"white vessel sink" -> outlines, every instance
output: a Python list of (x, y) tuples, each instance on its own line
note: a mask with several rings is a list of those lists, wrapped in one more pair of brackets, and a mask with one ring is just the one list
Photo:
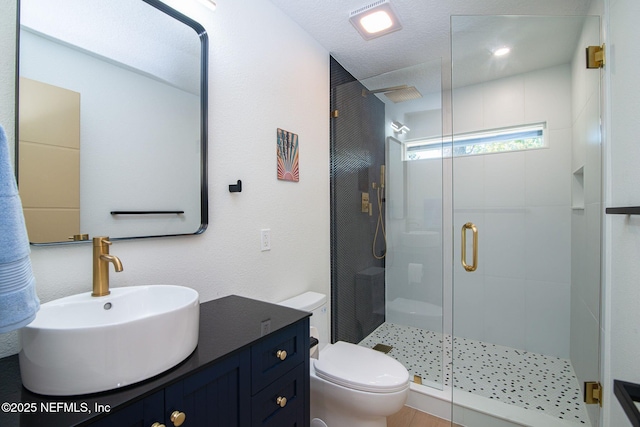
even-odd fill
[(33, 392), (48, 395), (78, 395), (115, 389), (144, 380), (175, 366), (191, 354), (197, 345), (199, 324), (199, 297), (197, 291), (186, 287), (165, 285), (153, 285), (117, 288), (112, 288), (110, 296), (92, 297), (91, 292), (70, 296), (43, 304), (34, 321), (21, 330), (22, 349), (19, 355), (20, 366), (23, 385)]

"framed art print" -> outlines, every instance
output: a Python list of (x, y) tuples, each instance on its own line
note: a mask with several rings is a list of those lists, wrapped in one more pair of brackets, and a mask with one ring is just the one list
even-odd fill
[(294, 133), (278, 128), (277, 131), (277, 178), (280, 180), (299, 182), (299, 148), (298, 135)]

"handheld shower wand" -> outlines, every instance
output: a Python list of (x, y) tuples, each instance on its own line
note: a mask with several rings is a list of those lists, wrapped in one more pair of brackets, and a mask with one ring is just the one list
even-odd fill
[[(372, 253), (375, 259), (382, 259), (386, 257), (386, 233), (384, 225), (382, 203), (383, 197), (382, 193), (385, 185), (385, 165), (380, 165), (380, 182), (377, 187), (374, 182), (373, 188), (377, 190), (378, 213), (378, 217), (373, 241), (372, 246)], [(380, 230), (381, 230), (384, 241), (384, 249), (382, 255), (377, 255), (375, 250), (377, 241), (377, 237)]]

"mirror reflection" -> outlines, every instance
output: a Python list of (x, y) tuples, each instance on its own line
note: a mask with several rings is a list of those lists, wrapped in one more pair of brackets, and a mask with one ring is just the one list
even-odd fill
[(200, 25), (155, 0), (95, 0), (91, 2), (68, 0), (52, 2), (44, 0), (22, 0), (20, 5), (19, 102), (18, 158), (17, 162), (18, 180), (30, 241), (34, 244), (64, 242), (82, 235), (106, 235), (116, 239), (200, 233), (207, 227), (207, 202), (204, 181), (206, 173), (206, 68), (207, 35)]

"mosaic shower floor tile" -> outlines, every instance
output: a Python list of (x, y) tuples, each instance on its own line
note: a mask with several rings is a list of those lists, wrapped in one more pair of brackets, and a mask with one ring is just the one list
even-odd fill
[(449, 386), (453, 384), (455, 388), (498, 401), (531, 410), (543, 412), (555, 417), (582, 425), (591, 425), (582, 398), (580, 388), (569, 360), (459, 337), (454, 338), (452, 359), (451, 354), (452, 344), (450, 335), (403, 325), (384, 323), (358, 344), (371, 348), (377, 344), (393, 346), (388, 355), (403, 363), (412, 377), (417, 374), (426, 383), (432, 382)]

